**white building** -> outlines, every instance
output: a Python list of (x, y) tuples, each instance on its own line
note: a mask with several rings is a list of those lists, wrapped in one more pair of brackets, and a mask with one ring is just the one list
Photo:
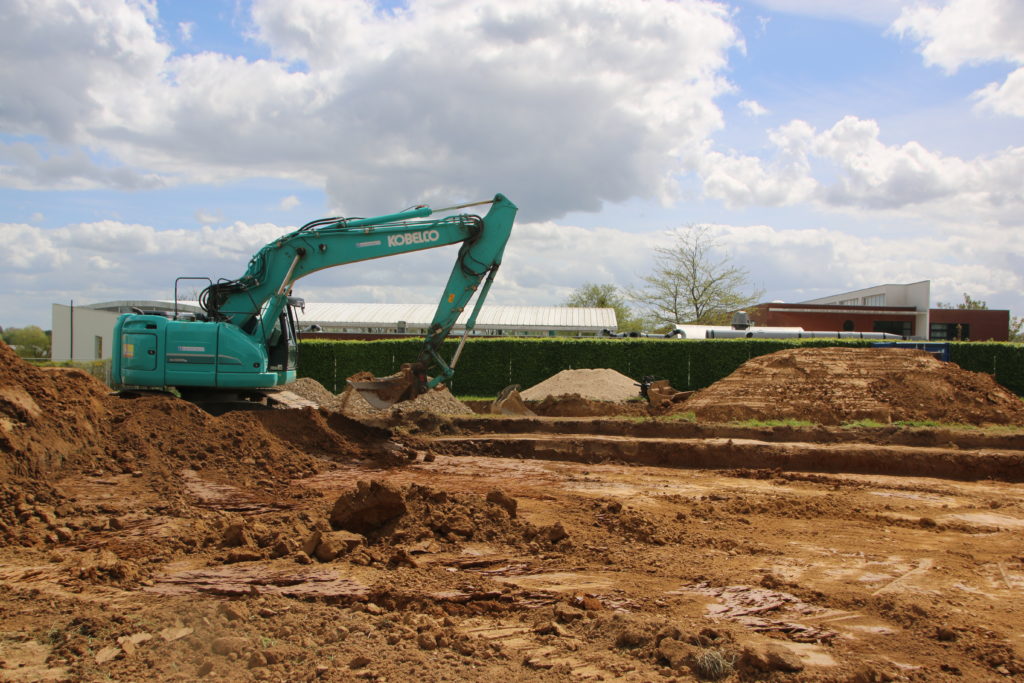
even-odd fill
[[(52, 304), (52, 359), (57, 361), (70, 360), (80, 361), (106, 359), (111, 355), (113, 326), (120, 314), (136, 311), (175, 311), (175, 302), (144, 300), (121, 300), (78, 306)], [(299, 330), (339, 334), (380, 335), (398, 334), (424, 335), (432, 320), (437, 307), (433, 304), (373, 304), (307, 303), (304, 311), (299, 311)], [(615, 330), (617, 326), (614, 308), (594, 308), (495, 306), (485, 305), (481, 308), (473, 334), (491, 336), (553, 336), (557, 334), (584, 335), (598, 335), (604, 329)], [(194, 302), (177, 302), (177, 311), (201, 313), (199, 306)], [(455, 336), (461, 334), (469, 314), (468, 310), (459, 319), (452, 332)]]
[[(75, 360), (80, 361), (107, 359), (111, 356), (113, 326), (119, 315), (137, 310), (156, 311), (174, 311), (176, 305), (172, 302), (145, 300), (123, 300), (84, 305), (52, 304), (51, 359), (55, 361)], [(178, 302), (178, 311), (200, 312), (199, 307), (194, 303)]]

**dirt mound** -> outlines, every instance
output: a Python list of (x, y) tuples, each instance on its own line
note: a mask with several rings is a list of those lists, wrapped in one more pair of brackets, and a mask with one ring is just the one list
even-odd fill
[(239, 486), (271, 487), (324, 469), (325, 459), (382, 458), (390, 462), (400, 455), (408, 460), (412, 451), (390, 441), (390, 433), (312, 409), (233, 412), (215, 418), (194, 405), (170, 396), (148, 395), (131, 398), (118, 397), (89, 374), (73, 369), (40, 369), (23, 362), (6, 344), (0, 346), (0, 542), (32, 543), (39, 540), (39, 533), (28, 533), (25, 523), (39, 516), (50, 532), (61, 527), (59, 521), (45, 510), (25, 516), (29, 505), (43, 503), (50, 509), (62, 501), (53, 484), (61, 478), (78, 472), (97, 477), (132, 475), (172, 500), (183, 500), (183, 471), (216, 470)]
[(841, 424), (864, 419), (886, 423), (898, 421), (931, 421), (980, 425), (987, 424), (1024, 424), (1024, 402), (994, 381), (990, 375), (966, 371), (955, 364), (940, 361), (925, 351), (901, 349), (809, 348), (784, 350), (749, 360), (731, 375), (700, 391), (678, 406), (677, 410), (694, 412), (699, 419), (713, 421), (795, 419), (827, 424)]
[(283, 386), (282, 389), (287, 390), (320, 406), (334, 399), (334, 394), (313, 378), (307, 377), (303, 377), (293, 382)]
[(599, 401), (624, 402), (639, 396), (638, 385), (631, 379), (614, 370), (608, 369), (572, 369), (564, 370), (536, 385), (520, 393), (523, 399), (529, 401), (540, 401), (549, 396), (577, 395), (584, 399)]
[(425, 412), (437, 415), (471, 415), (475, 412), (452, 395), (447, 388), (442, 386), (427, 392), (409, 401), (400, 402), (387, 409), (381, 410), (373, 407), (357, 392), (351, 387), (320, 405), (327, 410), (335, 411), (356, 419), (367, 418), (399, 418), (411, 412)]
[(538, 415), (548, 417), (591, 417), (612, 416), (628, 414), (647, 414), (647, 403), (636, 403), (636, 410), (630, 412), (622, 403), (584, 398), (578, 394), (568, 394), (556, 396), (549, 395), (539, 402), (530, 406), (532, 411)]

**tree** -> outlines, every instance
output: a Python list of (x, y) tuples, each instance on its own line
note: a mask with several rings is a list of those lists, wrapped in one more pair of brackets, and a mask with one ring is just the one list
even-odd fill
[(963, 293), (964, 301), (956, 305), (940, 302), (936, 303), (936, 308), (941, 309), (972, 310), (988, 310), (987, 304), (984, 300), (974, 299), (967, 293)]
[(4, 341), (13, 348), (20, 357), (27, 358), (50, 358), (51, 339), (39, 326), (29, 326), (24, 328), (6, 328), (2, 335)]
[(611, 308), (615, 310), (618, 331), (641, 331), (641, 322), (634, 315), (629, 306), (625, 295), (614, 284), (600, 284), (586, 283), (573, 291), (564, 304), (569, 307)]
[(1012, 342), (1024, 342), (1024, 317), (1011, 316), (1010, 315), (1009, 323), (1008, 340)]
[(749, 291), (748, 270), (732, 265), (729, 256), (717, 258), (715, 253), (719, 246), (707, 225), (690, 225), (679, 231), (672, 246), (655, 248), (654, 265), (649, 275), (641, 277), (645, 285), (629, 291), (629, 296), (641, 306), (655, 328), (664, 328), (684, 323), (699, 324), (728, 324), (732, 313), (758, 302), (764, 291), (758, 290)]

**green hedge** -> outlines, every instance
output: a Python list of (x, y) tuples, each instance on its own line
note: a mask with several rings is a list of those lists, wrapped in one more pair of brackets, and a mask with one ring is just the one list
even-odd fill
[(1011, 343), (989, 342), (951, 342), (950, 347), (950, 360), (967, 370), (992, 374), (1000, 384), (1020, 395), (1024, 395), (1024, 345)]
[[(738, 339), (724, 340), (509, 338), (478, 338), (467, 342), (451, 385), (452, 390), (461, 395), (492, 396), (511, 383), (530, 387), (565, 369), (610, 368), (636, 380), (648, 375), (669, 380), (678, 390), (693, 390), (703, 388), (728, 375), (750, 358), (794, 347), (869, 346), (871, 341), (826, 339), (798, 340)], [(381, 377), (395, 372), (401, 364), (415, 359), (423, 342), (415, 337), (391, 340), (363, 341), (310, 340), (301, 342), (299, 375), (312, 377), (336, 394), (344, 388), (346, 378), (360, 371), (369, 371)], [(968, 370), (992, 373), (1002, 385), (1024, 396), (1024, 344), (968, 342), (951, 344), (951, 360)], [(449, 359), (455, 351), (457, 340), (445, 342), (441, 355)]]

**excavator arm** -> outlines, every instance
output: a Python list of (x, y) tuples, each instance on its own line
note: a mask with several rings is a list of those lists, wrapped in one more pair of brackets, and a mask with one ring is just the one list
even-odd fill
[[(425, 206), (374, 218), (330, 218), (317, 220), (264, 246), (250, 261), (243, 277), (211, 283), (200, 296), (204, 321), (160, 320), (151, 315), (125, 314), (115, 326), (115, 381), (132, 386), (175, 386), (221, 388), (255, 388), (276, 386), (294, 380), (295, 368), (269, 366), (270, 351), (290, 319), (286, 313), (293, 284), (301, 278), (326, 268), (459, 243), (459, 252), (420, 352), (405, 374), (414, 390), (401, 392), (405, 398), (451, 378), (456, 360), (448, 364), (438, 355), (442, 344), (475, 293), (480, 292), (466, 327), (467, 333), (473, 326), (503, 255), (518, 208), (500, 193), (490, 201), (441, 209), (437, 213), (489, 203), (485, 217), (463, 213), (432, 219), (434, 211)], [(382, 395), (385, 402), (395, 400), (394, 392), (362, 386), (361, 392)]]

